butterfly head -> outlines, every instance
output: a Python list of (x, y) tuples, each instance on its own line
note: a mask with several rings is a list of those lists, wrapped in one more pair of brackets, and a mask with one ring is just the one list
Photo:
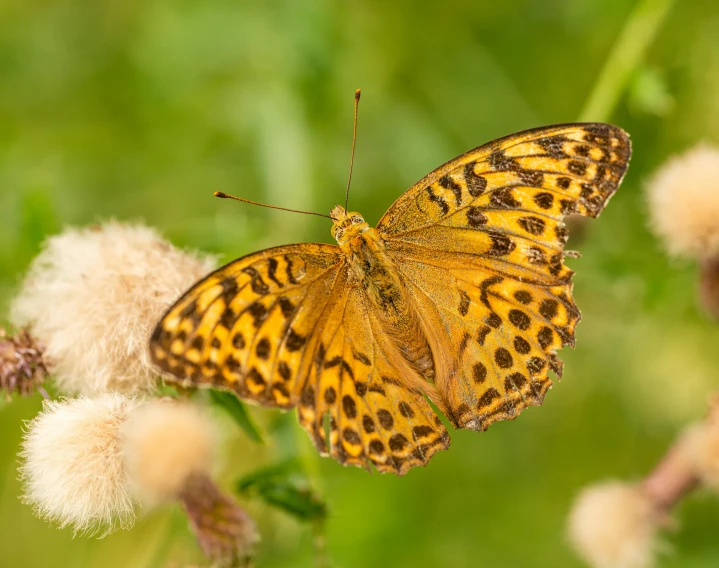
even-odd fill
[(332, 234), (339, 245), (343, 245), (365, 232), (370, 228), (362, 216), (356, 212), (348, 212), (341, 205), (337, 205), (329, 212), (333, 222)]

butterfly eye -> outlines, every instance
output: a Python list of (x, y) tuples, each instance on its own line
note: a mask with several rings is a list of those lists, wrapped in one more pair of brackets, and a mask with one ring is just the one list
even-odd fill
[(356, 224), (361, 223), (363, 222), (363, 218), (358, 216), (353, 216), (351, 219), (352, 224)]

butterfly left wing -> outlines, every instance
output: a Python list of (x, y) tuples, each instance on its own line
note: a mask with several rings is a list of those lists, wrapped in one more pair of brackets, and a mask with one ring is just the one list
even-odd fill
[(150, 358), (172, 380), (191, 387), (208, 386), (234, 391), (242, 398), (262, 405), (289, 408), (296, 405), (299, 385), (308, 365), (305, 355), (311, 344), (322, 314), (334, 297), (335, 285), (344, 267), (342, 255), (336, 246), (321, 244), (299, 244), (279, 247), (251, 254), (222, 267), (193, 286), (170, 308), (157, 325), (150, 342)]
[(562, 367), (555, 350), (574, 343), (574, 330), (580, 316), (572, 297), (571, 271), (564, 264), (567, 231), (562, 219), (571, 212), (596, 218), (616, 190), (626, 170), (630, 154), (628, 135), (617, 127), (604, 124), (567, 124), (526, 131), (489, 143), (446, 163), (404, 193), (381, 219), (377, 227), (404, 280), (431, 346), (437, 368), (435, 381), (449, 418), (459, 427), (485, 430), (493, 421), (515, 418), (527, 405), (540, 405), (550, 384), (549, 369), (561, 376)]
[(426, 464), (434, 453), (449, 446), (449, 434), (420, 391), (399, 380), (416, 373), (391, 346), (375, 315), (368, 309), (361, 289), (350, 285), (347, 268), (337, 246), (314, 244), (300, 244), (269, 249), (235, 260), (200, 281), (172, 306), (158, 324), (149, 343), (152, 361), (172, 380), (188, 387), (210, 386), (235, 392), (240, 398), (266, 406), (297, 407), (299, 419), (320, 452), (344, 464), (368, 467), (401, 475), (414, 466)]

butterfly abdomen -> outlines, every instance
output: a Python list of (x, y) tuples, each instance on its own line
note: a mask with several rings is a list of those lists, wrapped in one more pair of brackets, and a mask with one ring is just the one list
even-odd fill
[(349, 257), (350, 272), (356, 284), (363, 288), (372, 305), (373, 311), (380, 315), (380, 321), (385, 332), (390, 336), (404, 358), (424, 377), (431, 378), (434, 373), (434, 364), (429, 344), (421, 332), (418, 318), (408, 299), (406, 290), (394, 262), (385, 252), (383, 242), (375, 229), (371, 228), (347, 243), (343, 250)]

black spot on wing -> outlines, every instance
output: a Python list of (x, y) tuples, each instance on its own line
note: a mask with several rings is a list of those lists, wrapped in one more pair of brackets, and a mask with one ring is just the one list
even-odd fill
[(531, 234), (537, 236), (542, 235), (545, 229), (546, 224), (544, 220), (538, 217), (532, 216), (527, 216), (519, 219), (518, 222), (522, 229)]
[(454, 194), (457, 207), (460, 207), (462, 203), (462, 191), (460, 187), (450, 176), (446, 175), (438, 180), (439, 185), (446, 189), (451, 190)]
[(430, 186), (426, 186), (426, 190), (431, 201), (435, 202), (441, 208), (442, 215), (446, 215), (449, 211), (449, 206), (443, 197), (436, 195)]
[[(254, 302), (248, 306), (246, 310), (253, 318), (253, 325), (256, 329), (260, 326), (267, 316), (268, 310), (262, 303), (258, 302)], [(230, 310), (228, 309), (226, 312)]]
[(254, 268), (250, 266), (243, 269), (246, 274), (250, 275), (251, 279), (250, 284), (253, 292), (259, 295), (266, 295), (269, 291), (269, 287), (264, 281), (258, 271)]
[(459, 313), (463, 316), (467, 315), (471, 303), (469, 295), (463, 290), (460, 290), (460, 297)]
[(286, 319), (290, 318), (293, 314), (295, 310), (295, 306), (291, 300), (286, 297), (280, 296), (278, 300), (279, 305), (284, 318)]
[(514, 198), (511, 188), (502, 188), (492, 192), (490, 198), (490, 205), (495, 208), (500, 209), (515, 209), (520, 207), (520, 203)]
[(516, 247), (516, 243), (511, 238), (506, 235), (494, 231), (492, 232), (488, 232), (491, 240), (491, 244), (490, 249), (486, 252), (490, 255), (495, 256), (505, 256), (511, 253)]
[(274, 258), (270, 257), (268, 260), (268, 277), (280, 288), (284, 287), (284, 284), (278, 280), (276, 276), (276, 272), (278, 265), (278, 261)]
[(484, 407), (491, 405), (493, 401), (501, 396), (498, 391), (494, 388), (489, 388), (482, 396), (479, 400), (477, 404), (478, 409), (480, 410)]
[(543, 173), (539, 171), (529, 170), (522, 170), (517, 173), (521, 183), (527, 186), (532, 187), (542, 187), (544, 181), (544, 177)]
[(484, 226), (489, 222), (486, 216), (479, 207), (471, 206), (466, 209), (466, 216), (468, 225), (472, 228), (476, 228)]
[(483, 193), (487, 186), (487, 182), (485, 178), (476, 174), (475, 169), (476, 162), (471, 162), (465, 165), (464, 172), (465, 181), (469, 192), (472, 197), (477, 197)]
[(544, 210), (550, 209), (553, 205), (554, 198), (552, 193), (546, 192), (542, 192), (535, 195), (533, 199), (537, 206)]
[(285, 346), (287, 350), (292, 352), (297, 351), (305, 345), (306, 341), (306, 337), (303, 336), (294, 331), (291, 327), (285, 341)]
[(284, 255), (284, 259), (286, 264), (286, 274), (288, 281), (292, 284), (297, 284), (298, 282), (293, 273), (293, 264), (291, 260), (288, 255)]

